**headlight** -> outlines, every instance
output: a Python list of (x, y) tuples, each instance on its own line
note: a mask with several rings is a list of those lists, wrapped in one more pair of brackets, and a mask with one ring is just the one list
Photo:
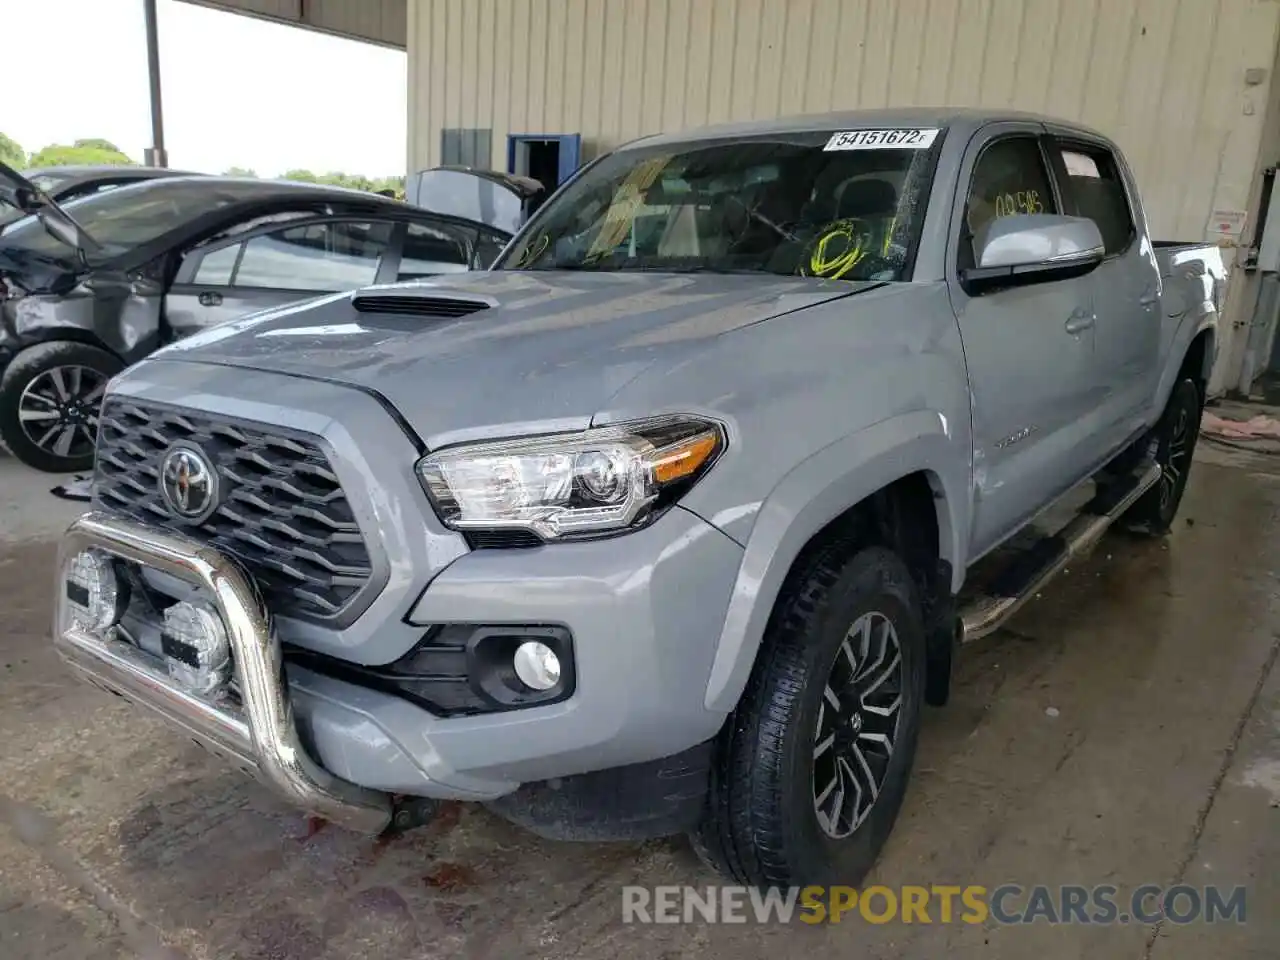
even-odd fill
[(464, 445), (430, 454), (418, 463), (418, 471), (442, 521), (453, 529), (528, 530), (549, 541), (638, 528), (654, 517), (654, 511), (686, 491), (711, 465), (726, 445), (721, 426), (696, 417), (657, 419), (586, 430), (582, 432)]

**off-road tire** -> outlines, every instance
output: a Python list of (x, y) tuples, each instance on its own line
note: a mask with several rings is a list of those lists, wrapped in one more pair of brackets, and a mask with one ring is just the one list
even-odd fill
[[(744, 694), (717, 741), (706, 808), (691, 843), (703, 862), (733, 881), (756, 886), (857, 883), (874, 863), (895, 822), (903, 800), (916, 749), (926, 673), (925, 636), (918, 590), (901, 558), (881, 546), (861, 549), (845, 540), (822, 549), (788, 585), (775, 610)], [(867, 613), (880, 613), (895, 629), (901, 654), (901, 702), (893, 748), (876, 798), (865, 818), (846, 838), (831, 839), (818, 819), (814, 770), (816, 731), (821, 729), (819, 710), (848, 630)]]
[(34, 345), (17, 354), (9, 364), (0, 378), (0, 439), (11, 455), (28, 466), (50, 473), (71, 473), (87, 471), (93, 467), (92, 441), (85, 443), (86, 433), (92, 433), (96, 424), (96, 404), (93, 409), (94, 421), (85, 424), (85, 430), (77, 433), (77, 445), (72, 456), (60, 456), (54, 450), (42, 448), (28, 435), (19, 419), (19, 412), (24, 391), (40, 377), (58, 368), (68, 369), (78, 367), (91, 372), (103, 383), (124, 368), (125, 364), (115, 355), (91, 345), (73, 341), (55, 341)]
[(1204, 401), (1200, 387), (1192, 378), (1183, 376), (1174, 386), (1161, 418), (1153, 433), (1156, 461), (1163, 470), (1161, 479), (1126, 512), (1122, 524), (1125, 529), (1140, 536), (1161, 537), (1168, 533), (1176, 516), (1187, 484), (1199, 431)]

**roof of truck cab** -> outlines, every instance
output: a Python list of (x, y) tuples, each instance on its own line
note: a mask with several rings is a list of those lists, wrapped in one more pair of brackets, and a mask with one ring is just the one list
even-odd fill
[(701, 140), (826, 131), (908, 127), (935, 127), (951, 129), (962, 135), (967, 135), (992, 122), (1027, 122), (1057, 125), (1097, 139), (1107, 139), (1096, 130), (1061, 118), (1033, 113), (985, 108), (916, 107), (826, 112), (720, 124), (649, 136), (627, 143), (624, 148), (689, 142)]

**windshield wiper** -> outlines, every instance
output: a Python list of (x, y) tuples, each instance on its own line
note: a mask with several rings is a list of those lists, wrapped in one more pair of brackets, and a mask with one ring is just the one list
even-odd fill
[(688, 273), (707, 273), (727, 275), (782, 275), (764, 268), (718, 266), (710, 264), (700, 264), (702, 265), (674, 266), (646, 265), (635, 268), (639, 270), (657, 272), (664, 272), (681, 274)]

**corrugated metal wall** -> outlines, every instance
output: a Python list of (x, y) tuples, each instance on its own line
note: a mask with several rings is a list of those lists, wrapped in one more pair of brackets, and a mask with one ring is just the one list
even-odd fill
[(1199, 238), (1213, 208), (1245, 209), (1253, 179), (1269, 83), (1246, 88), (1245, 68), (1272, 69), (1280, 4), (1274, 0), (408, 0), (410, 166), (417, 169), (439, 162), (443, 127), (493, 128), (493, 166), (505, 166), (505, 140), (508, 133), (582, 133), (587, 155), (643, 134), (724, 120), (833, 109), (918, 104), (984, 105), (1041, 111), (1083, 121), (1116, 136), (1137, 169), (1154, 229), (1158, 236)]
[(406, 0), (183, 0), (202, 5), (379, 44), (403, 49), (406, 44)]

